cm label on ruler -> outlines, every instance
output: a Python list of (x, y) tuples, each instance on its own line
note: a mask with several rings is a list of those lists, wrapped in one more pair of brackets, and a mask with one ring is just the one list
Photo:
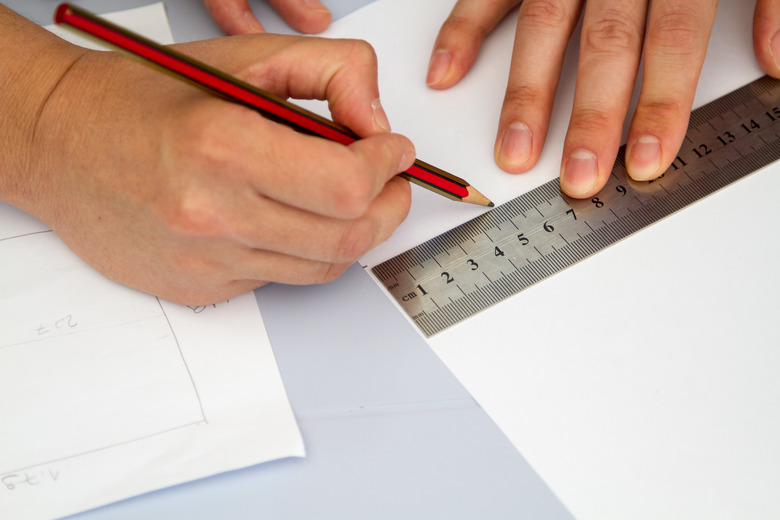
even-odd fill
[(635, 182), (626, 175), (622, 147), (608, 183), (598, 195), (588, 200), (575, 200), (562, 195), (557, 178), (539, 187), (373, 268), (373, 272), (426, 336), (430, 336), (548, 277), (768, 164), (780, 159), (780, 81), (763, 77), (693, 112), (684, 143), (670, 168), (658, 179), (648, 182)]

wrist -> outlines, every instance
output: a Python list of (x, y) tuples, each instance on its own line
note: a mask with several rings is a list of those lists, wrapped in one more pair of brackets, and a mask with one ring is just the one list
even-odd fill
[(29, 212), (34, 206), (35, 184), (40, 181), (40, 172), (35, 172), (33, 153), (38, 120), (48, 99), (71, 67), (86, 51), (65, 41), (0, 5), (0, 200), (8, 202)]

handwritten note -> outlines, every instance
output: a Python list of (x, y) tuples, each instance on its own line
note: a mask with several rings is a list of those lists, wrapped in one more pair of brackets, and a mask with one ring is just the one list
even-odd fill
[[(46, 226), (12, 206), (0, 204), (0, 368), (0, 518), (44, 519), (67, 515), (155, 489), (278, 458), (304, 455), (303, 445), (252, 292), (213, 306), (185, 307), (124, 287), (98, 274), (75, 255)], [(133, 23), (139, 20), (168, 28), (161, 3), (113, 18), (164, 43), (170, 36)]]

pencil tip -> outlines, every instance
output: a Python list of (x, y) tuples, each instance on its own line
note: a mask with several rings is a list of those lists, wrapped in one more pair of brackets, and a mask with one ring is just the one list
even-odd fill
[(495, 207), (495, 205), (492, 201), (486, 206), (491, 208)]

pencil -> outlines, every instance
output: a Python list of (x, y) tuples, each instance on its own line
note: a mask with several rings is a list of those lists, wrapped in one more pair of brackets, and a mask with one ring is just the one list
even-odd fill
[[(359, 139), (351, 130), (272, 94), (249, 84), (199, 61), (150, 40), (105, 20), (81, 8), (63, 2), (56, 8), (54, 21), (121, 50), (160, 70), (204, 89), (213, 94), (259, 111), (268, 118), (291, 127), (301, 132), (322, 137), (347, 145)], [(400, 175), (412, 182), (448, 198), (458, 201), (490, 207), (495, 205), (466, 181), (443, 170), (417, 159), (411, 167)]]

